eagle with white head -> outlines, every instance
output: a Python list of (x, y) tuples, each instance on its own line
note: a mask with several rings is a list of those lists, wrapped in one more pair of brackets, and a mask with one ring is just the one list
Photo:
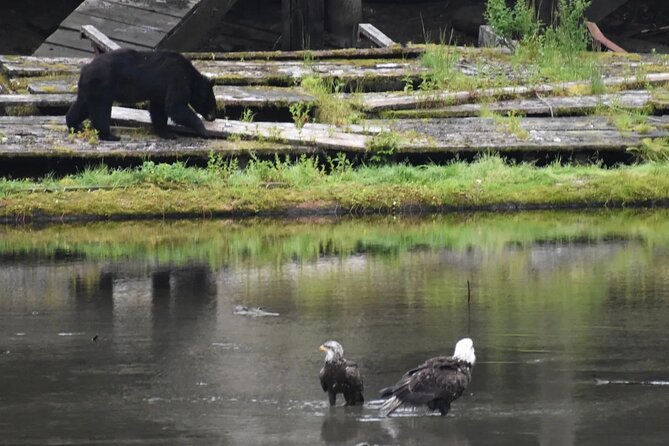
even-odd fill
[(457, 342), (453, 356), (441, 356), (428, 359), (422, 364), (417, 367), (406, 372), (396, 384), (381, 390), (382, 397), (388, 398), (381, 407), (381, 414), (386, 417), (403, 405), (416, 406), (425, 406), (432, 411), (439, 410), (442, 416), (447, 414), (453, 401), (459, 398), (470, 383), (472, 370), (476, 360), (475, 352), (472, 339), (464, 338)]

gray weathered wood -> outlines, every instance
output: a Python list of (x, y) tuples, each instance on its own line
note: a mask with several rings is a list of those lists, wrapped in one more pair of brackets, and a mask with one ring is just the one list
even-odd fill
[[(517, 97), (553, 94), (558, 94), (574, 88), (587, 88), (591, 85), (589, 81), (580, 81), (526, 86), (518, 86), (484, 89), (462, 92), (453, 92), (445, 91), (425, 92), (421, 94), (395, 93), (366, 93), (361, 96), (361, 103), (364, 110), (371, 112), (379, 112), (385, 110), (393, 110), (412, 109), (422, 107), (434, 107), (469, 102), (480, 98), (501, 97)], [(645, 84), (661, 84), (669, 81), (669, 72), (663, 73), (652, 73), (641, 76), (613, 77), (603, 79), (604, 85), (608, 87), (631, 88)]]
[[(74, 12), (64, 20), (56, 31), (47, 38), (34, 54), (40, 56), (68, 54), (84, 52), (93, 53), (92, 48), (87, 48), (72, 37), (72, 32), (79, 32), (80, 26), (89, 23), (98, 27), (104, 34), (127, 47), (155, 48), (159, 47), (179, 50), (190, 49), (206, 36), (210, 29), (226, 13), (237, 0), (84, 0)], [(85, 15), (92, 19), (87, 23), (81, 23)], [(160, 25), (149, 29), (141, 26), (151, 26)]]
[[(373, 121), (345, 129), (321, 124), (308, 124), (302, 130), (289, 123), (251, 123), (221, 120), (205, 124), (212, 137), (227, 137), (234, 135), (264, 143), (271, 141), (279, 141), (282, 153), (314, 153), (314, 151), (342, 150), (365, 153), (373, 134), (383, 131), (396, 131), (399, 153), (456, 153), (488, 151), (511, 152), (526, 151), (571, 153), (587, 150), (624, 152), (628, 147), (638, 145), (643, 138), (665, 137), (669, 135), (669, 116), (648, 117), (649, 123), (655, 126), (646, 132), (620, 131), (605, 117), (590, 116), (582, 118), (525, 118), (521, 120), (522, 135), (511, 132), (502, 124), (490, 118), (454, 118), (450, 119)], [(50, 153), (54, 156), (137, 156), (144, 155), (167, 156), (203, 156), (214, 148), (218, 153), (239, 154), (249, 150), (246, 143), (229, 144), (225, 141), (214, 142), (210, 140), (182, 138), (176, 141), (165, 141), (148, 132), (143, 134), (116, 128), (122, 135), (138, 135), (119, 142), (102, 142), (92, 145), (67, 136), (62, 117), (36, 116), (32, 117), (0, 117), (0, 156), (33, 156), (37, 153)], [(148, 127), (151, 121), (146, 111), (114, 107), (112, 114), (115, 125)], [(275, 146), (262, 153), (280, 153)], [(186, 129), (171, 125), (174, 129), (188, 133)]]
[(516, 49), (518, 42), (514, 40), (503, 37), (496, 33), (494, 29), (488, 25), (479, 25), (478, 46), (481, 47), (496, 47), (511, 50)]
[(207, 159), (212, 152), (226, 156), (250, 154), (307, 154), (320, 153), (317, 147), (291, 144), (273, 143), (258, 140), (240, 141), (228, 141), (217, 139), (206, 139), (181, 136), (178, 141), (161, 139), (150, 132), (139, 132), (134, 128), (121, 128), (117, 127), (113, 130), (122, 137), (121, 141), (102, 141), (92, 144), (82, 138), (70, 137), (66, 131), (63, 116), (48, 116), (14, 117), (0, 116), (0, 159), (46, 157), (57, 158), (61, 157), (70, 160), (74, 158), (97, 159), (116, 157), (144, 159), (172, 157), (193, 159), (198, 158)]
[(0, 94), (0, 107), (15, 106), (22, 106), (26, 105), (42, 107), (65, 107), (70, 105), (75, 100), (76, 96), (72, 94), (41, 94), (37, 95), (29, 94)]
[[(315, 105), (315, 98), (307, 94), (301, 87), (291, 87), (287, 88), (277, 87), (230, 86), (214, 86), (214, 92), (218, 103), (223, 106), (258, 108), (286, 108), (292, 104), (301, 103), (307, 105)], [(41, 81), (28, 84), (28, 90), (31, 94), (23, 94), (0, 95), (0, 107), (6, 105), (33, 105), (57, 107), (69, 104), (74, 101), (77, 87), (75, 78), (59, 79)]]
[(378, 47), (390, 47), (396, 44), (394, 41), (387, 36), (380, 30), (374, 26), (370, 23), (360, 23), (358, 26), (359, 31), (359, 35), (366, 37)]
[(90, 40), (96, 48), (98, 50), (95, 52), (104, 52), (113, 51), (121, 48), (122, 47), (112, 40), (94, 26), (92, 25), (81, 25), (81, 34)]
[[(312, 146), (324, 149), (364, 151), (369, 140), (368, 136), (356, 134), (348, 134), (333, 126), (323, 130), (319, 129), (296, 128), (294, 124), (286, 123), (249, 122), (218, 119), (213, 122), (203, 122), (210, 136), (222, 137), (237, 136), (254, 139), (260, 139), (293, 144)], [(125, 125), (150, 125), (150, 116), (146, 111), (121, 107), (112, 107), (112, 120), (117, 123)], [(188, 129), (181, 128), (181, 130), (188, 131)]]
[[(407, 77), (419, 78), (421, 74), (425, 74), (428, 70), (418, 64), (402, 61), (389, 61), (385, 63), (363, 64), (333, 60), (323, 61), (307, 64), (302, 61), (244, 61), (222, 60), (218, 61), (201, 59), (194, 61), (194, 65), (205, 75), (216, 80), (217, 84), (238, 85), (275, 85), (292, 86), (305, 77), (317, 75), (325, 77), (336, 78), (346, 81), (393, 82), (401, 85)], [(91, 60), (84, 58), (42, 58), (26, 56), (0, 56), (0, 66), (11, 77), (20, 77), (77, 74), (83, 65)]]
[(320, 49), (323, 47), (324, 29), (324, 0), (282, 0), (282, 15), (283, 31), (281, 45), (284, 50)]
[(571, 96), (563, 97), (555, 96), (510, 100), (485, 103), (469, 103), (431, 109), (397, 110), (387, 112), (385, 116), (396, 118), (427, 117), (437, 118), (456, 117), (470, 117), (479, 116), (482, 112), (487, 111), (503, 114), (511, 112), (525, 116), (540, 115), (547, 115), (558, 116), (591, 114), (603, 107), (613, 107), (631, 110), (639, 110), (652, 105), (656, 109), (666, 109), (667, 105), (654, 102), (650, 92), (643, 90), (632, 90), (619, 93), (584, 96)]

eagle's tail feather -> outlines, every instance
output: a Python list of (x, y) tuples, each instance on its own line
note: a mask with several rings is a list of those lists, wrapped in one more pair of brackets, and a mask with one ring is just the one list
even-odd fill
[(402, 405), (402, 401), (400, 401), (397, 397), (393, 396), (384, 402), (380, 410), (381, 415), (385, 417), (391, 414)]
[(394, 386), (390, 386), (382, 389), (379, 392), (382, 398), (387, 398), (393, 395), (394, 390)]

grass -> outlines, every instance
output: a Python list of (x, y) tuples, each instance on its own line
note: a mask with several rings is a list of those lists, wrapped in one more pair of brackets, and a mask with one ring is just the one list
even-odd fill
[(316, 99), (315, 109), (315, 120), (318, 122), (332, 124), (340, 126), (357, 123), (361, 118), (360, 113), (355, 110), (354, 104), (351, 100), (343, 99), (338, 95), (344, 91), (344, 83), (330, 79), (315, 77), (307, 77), (301, 80), (301, 86)]
[[(442, 209), (446, 208), (535, 207), (620, 205), (669, 199), (669, 163), (659, 162), (605, 169), (598, 166), (570, 166), (557, 163), (541, 168), (526, 164), (507, 164), (498, 156), (486, 154), (473, 163), (453, 162), (447, 165), (431, 165), (416, 167), (403, 164), (354, 167), (342, 156), (328, 160), (329, 170), (313, 157), (304, 156), (295, 161), (278, 157), (271, 161), (252, 158), (243, 171), (232, 161), (212, 159), (206, 168), (187, 167), (183, 163), (163, 164), (147, 162), (135, 169), (109, 169), (103, 166), (59, 179), (48, 177), (38, 182), (6, 179), (0, 180), (0, 215), (7, 217), (43, 215), (60, 216), (92, 215), (102, 217), (116, 215), (137, 216), (190, 215), (266, 213), (283, 212), (301, 208), (308, 212), (337, 208), (344, 212), (360, 212), (402, 210), (406, 207)], [(267, 188), (268, 183), (280, 183), (281, 187)]]

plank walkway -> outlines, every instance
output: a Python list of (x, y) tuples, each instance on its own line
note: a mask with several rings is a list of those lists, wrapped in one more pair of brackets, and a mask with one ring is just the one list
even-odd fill
[[(149, 158), (154, 157), (193, 157), (207, 158), (211, 151), (227, 155), (257, 153), (334, 153), (342, 151), (369, 155), (376, 134), (383, 132), (395, 132), (397, 136), (397, 154), (452, 154), (494, 150), (500, 153), (511, 153), (523, 151), (576, 153), (598, 151), (625, 153), (628, 147), (638, 145), (643, 138), (669, 137), (669, 116), (657, 116), (648, 118), (650, 127), (641, 131), (620, 131), (606, 118), (597, 116), (558, 118), (523, 118), (520, 123), (522, 135), (513, 132), (492, 118), (453, 118), (426, 120), (372, 120), (362, 124), (343, 128), (321, 124), (307, 124), (301, 129), (290, 123), (246, 122), (220, 119), (204, 123), (212, 139), (181, 137), (178, 145), (172, 140), (163, 140), (148, 132), (137, 132), (136, 127), (150, 127), (150, 118), (147, 111), (114, 106), (112, 116), (113, 123), (120, 127), (121, 141), (92, 143), (68, 136), (61, 116), (14, 116), (0, 117), (0, 158), (62, 157), (66, 158), (81, 157), (102, 158), (114, 156)], [(188, 135), (190, 130), (171, 124), (173, 130)], [(231, 135), (243, 139), (241, 143)]]
[[(246, 56), (189, 54), (198, 69), (216, 81), (215, 94), (219, 104), (219, 120), (205, 124), (212, 138), (204, 140), (190, 137), (186, 129), (175, 127), (176, 131), (186, 134), (176, 141), (165, 141), (146, 131), (136, 129), (150, 127), (149, 114), (140, 107), (132, 109), (121, 107), (113, 108), (113, 119), (123, 141), (92, 143), (66, 135), (63, 113), (74, 100), (79, 69), (91, 58), (71, 57), (0, 56), (0, 68), (5, 78), (4, 91), (0, 93), (0, 112), (11, 116), (0, 116), (0, 160), (37, 157), (100, 158), (115, 156), (142, 158), (186, 157), (205, 158), (213, 151), (226, 155), (257, 153), (331, 153), (342, 151), (368, 156), (384, 138), (392, 138), (398, 154), (440, 154), (453, 155), (493, 150), (502, 153), (540, 153), (556, 155), (601, 152), (624, 154), (628, 147), (639, 145), (644, 138), (669, 137), (669, 91), (669, 61), (661, 59), (653, 66), (657, 72), (623, 76), (615, 73), (628, 73), (646, 61), (620, 60), (606, 66), (609, 71), (603, 82), (615, 93), (574, 96), (574, 91), (589, 91), (590, 81), (495, 88), (468, 91), (410, 92), (401, 91), (406, 82), (419, 79), (428, 72), (415, 57), (398, 58), (398, 49), (393, 47), (392, 52), (364, 50), (365, 57), (349, 59), (335, 57), (333, 52), (318, 60), (307, 59), (305, 53), (257, 53), (247, 60)], [(289, 119), (288, 108), (294, 104), (318, 105), (318, 101), (297, 85), (306, 77), (318, 77), (355, 85), (367, 85), (354, 93), (335, 93), (333, 99), (351, 101), (365, 120), (360, 125), (340, 127), (308, 123), (302, 129), (285, 122), (241, 122), (225, 118), (226, 108), (281, 109), (284, 117)], [(646, 122), (635, 130), (621, 131), (606, 114), (606, 109), (631, 110), (653, 109), (656, 115), (646, 117)], [(471, 51), (467, 49), (458, 65), (464, 74), (474, 76), (481, 65), (472, 72)], [(502, 117), (509, 112), (524, 116), (511, 122)], [(494, 118), (481, 118), (491, 112), (498, 115)]]
[[(197, 16), (207, 16), (215, 5), (217, 17), (225, 13), (237, 0), (214, 1), (210, 0), (86, 0), (71, 13), (34, 53), (35, 56), (67, 56), (78, 57), (92, 55), (93, 50), (89, 41), (80, 37), (81, 25), (93, 25), (114, 41), (124, 47), (142, 49), (168, 48), (178, 46), (181, 38), (186, 42), (196, 36), (185, 36), (180, 38), (179, 34), (193, 34), (193, 26), (208, 22), (207, 18)], [(187, 44), (181, 49), (188, 49)]]

